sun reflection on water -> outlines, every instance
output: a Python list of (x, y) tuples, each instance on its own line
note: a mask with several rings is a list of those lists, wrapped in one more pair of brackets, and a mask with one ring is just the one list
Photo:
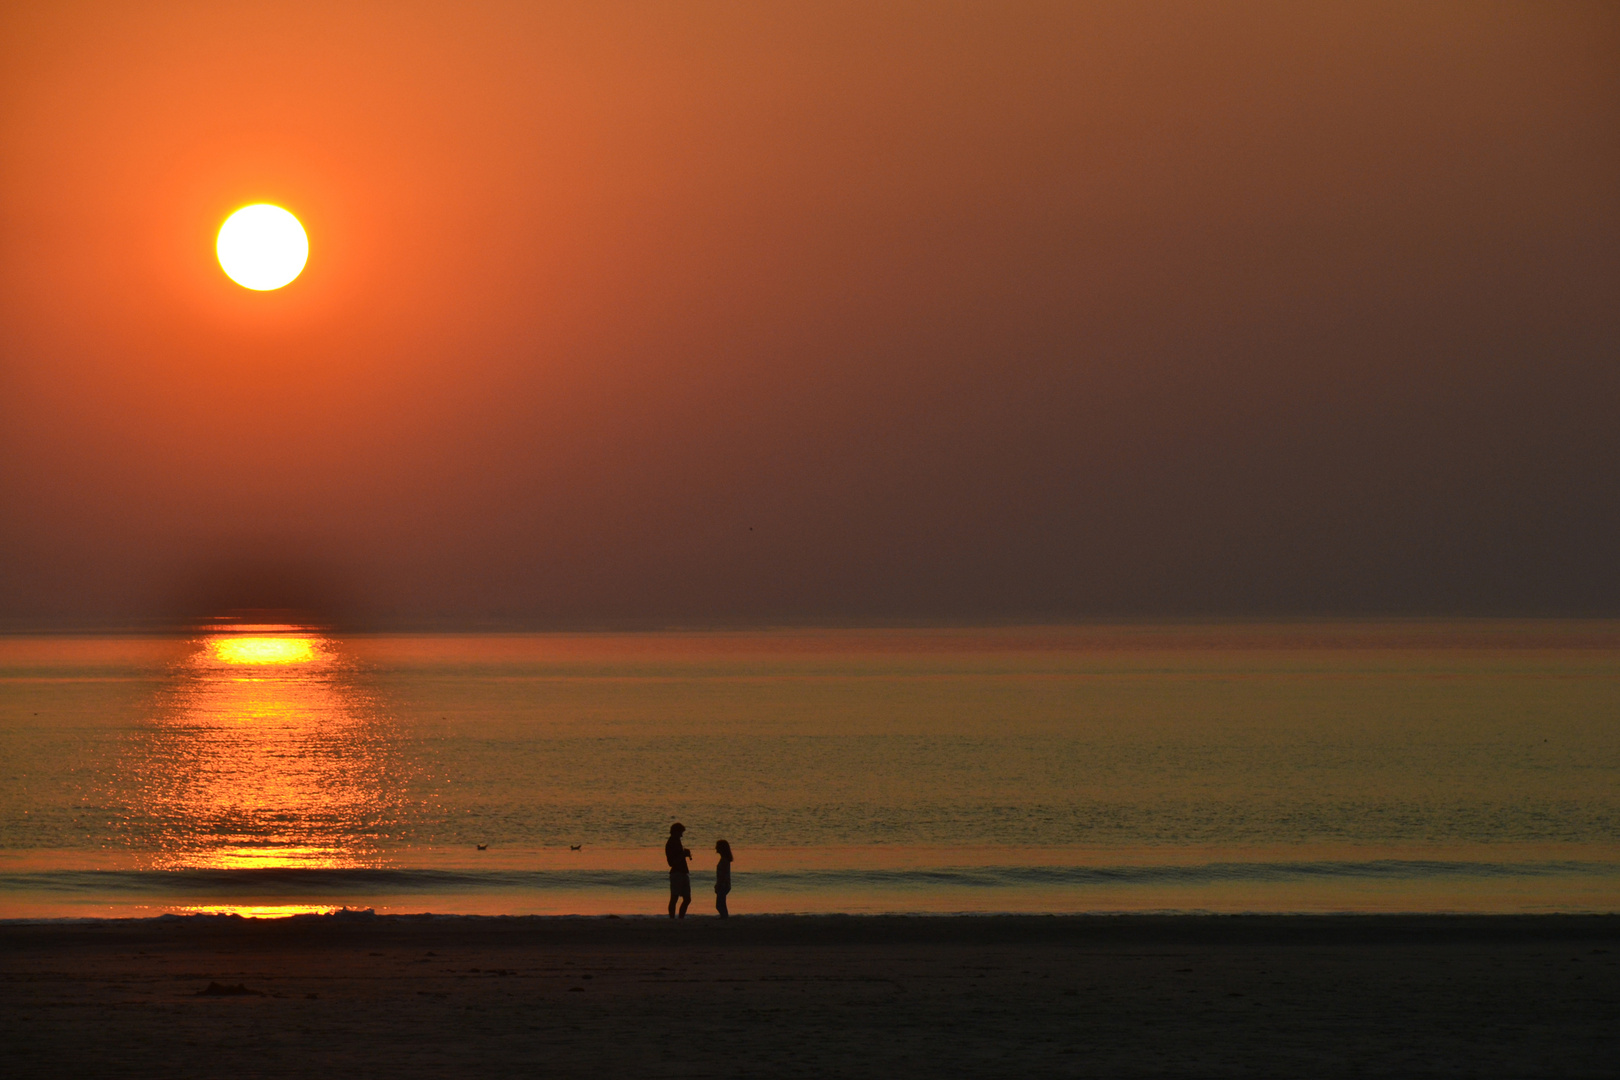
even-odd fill
[(311, 638), (296, 636), (262, 636), (230, 637), (220, 636), (208, 641), (209, 652), (214, 659), (227, 664), (254, 665), (308, 663), (316, 659), (315, 643)]
[(295, 626), (256, 626), (202, 636), (161, 695), (152, 722), (133, 746), (130, 772), (139, 790), (141, 813), (131, 828), (142, 833), (154, 867), (232, 870), (339, 869), (381, 865), (379, 841), (397, 819), (402, 777), (390, 722), (337, 642), (314, 629)]
[(340, 910), (340, 906), (327, 904), (279, 904), (261, 905), (247, 904), (243, 905), (204, 905), (182, 906), (172, 909), (177, 914), (222, 915), (236, 915), (244, 918), (265, 919), (285, 918), (301, 915), (330, 915)]

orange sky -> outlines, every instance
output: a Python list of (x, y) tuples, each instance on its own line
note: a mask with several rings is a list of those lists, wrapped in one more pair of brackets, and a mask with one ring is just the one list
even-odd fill
[[(1620, 13), (1606, 4), (1015, 4), (915, 4), (6, 4), (0, 12), (0, 618), (19, 624), (152, 618), (199, 606), (316, 602), (376, 622), (1045, 617), (1139, 612), (1620, 611), (1613, 538), (1620, 526)], [(229, 283), (212, 257), (213, 234), (230, 210), (254, 200), (286, 205), (309, 229), (309, 268), (287, 290), (256, 295)]]

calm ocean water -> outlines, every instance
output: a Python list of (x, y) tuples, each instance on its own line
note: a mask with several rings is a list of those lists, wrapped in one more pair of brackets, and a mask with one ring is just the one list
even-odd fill
[(1620, 624), (1591, 622), (1343, 623), (725, 633), (336, 636), (276, 625), (176, 636), (0, 636), (0, 918), (129, 915), (208, 911), (277, 914), (351, 906), (398, 912), (657, 914), (666, 900), (662, 845), (670, 821), (684, 821), (694, 858), (694, 912), (712, 912), (713, 840), (725, 836), (737, 851), (732, 911), (1620, 911)]

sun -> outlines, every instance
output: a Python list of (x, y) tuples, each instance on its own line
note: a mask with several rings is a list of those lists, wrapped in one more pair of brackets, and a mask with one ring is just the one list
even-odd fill
[(306, 264), (309, 251), (308, 238), (298, 219), (285, 209), (271, 204), (255, 204), (241, 208), (230, 215), (219, 230), (215, 250), (223, 270), (232, 280), (249, 289), (263, 291), (279, 289), (297, 278)]

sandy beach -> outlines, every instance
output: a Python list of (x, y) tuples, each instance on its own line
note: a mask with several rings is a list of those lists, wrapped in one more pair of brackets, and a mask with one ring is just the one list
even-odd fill
[(10, 1076), (503, 1075), (549, 1076), (1242, 1075), (1607, 1075), (1619, 1053), (1613, 1019), (1620, 1014), (1620, 917), (746, 917), (730, 920), (483, 918), (338, 916), (267, 920), (217, 918), (0, 925), (1, 1026)]

